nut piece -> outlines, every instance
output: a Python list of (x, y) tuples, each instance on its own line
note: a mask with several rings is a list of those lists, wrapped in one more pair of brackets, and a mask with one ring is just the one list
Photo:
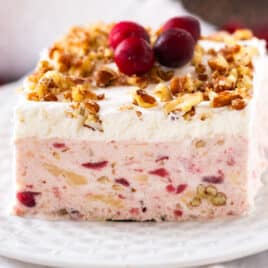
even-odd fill
[(172, 94), (176, 96), (178, 93), (182, 93), (184, 91), (183, 88), (182, 81), (181, 77), (175, 77), (171, 79), (170, 84), (170, 89), (172, 93)]
[(169, 101), (172, 99), (171, 93), (167, 85), (163, 83), (161, 83), (157, 85), (154, 90), (154, 94), (158, 97), (160, 98), (160, 100), (164, 102)]
[(144, 89), (144, 88), (148, 87), (149, 83), (149, 82), (148, 78), (143, 76), (138, 76), (134, 75), (132, 76), (127, 79), (127, 83), (130, 85), (136, 86), (140, 88), (140, 89)]
[(206, 195), (211, 196), (216, 196), (217, 195), (217, 191), (216, 187), (212, 186), (214, 185), (210, 185), (206, 187), (205, 190)]
[(170, 89), (173, 95), (175, 96), (179, 93), (188, 92), (190, 93), (195, 91), (195, 87), (193, 79), (189, 76), (191, 75), (185, 75), (187, 76), (179, 77), (173, 77), (170, 82)]
[(88, 179), (83, 176), (68, 170), (63, 169), (51, 164), (45, 163), (43, 163), (43, 167), (50, 173), (55, 176), (59, 177), (60, 176), (64, 177), (69, 185), (74, 186), (84, 185), (88, 183)]
[(72, 101), (77, 102), (81, 102), (88, 99), (91, 100), (99, 100), (97, 99), (102, 98), (105, 96), (99, 96), (91, 90), (89, 89), (91, 88), (84, 86), (86, 85), (78, 85), (71, 88), (71, 97)]
[(173, 76), (174, 75), (174, 71), (172, 70), (164, 71), (166, 70), (164, 70), (159, 67), (157, 67), (155, 71), (157, 76), (163, 81), (169, 81)]
[(55, 94), (48, 92), (50, 93), (47, 93), (44, 97), (44, 101), (57, 101), (58, 99)]
[(107, 176), (102, 176), (98, 178), (97, 181), (98, 182), (104, 184), (106, 184), (110, 182), (110, 181)]
[(221, 73), (223, 73), (227, 71), (229, 67), (229, 65), (225, 58), (220, 54), (219, 53), (216, 57), (212, 57), (212, 58), (208, 60), (208, 63), (210, 67), (213, 71), (217, 71)]
[(231, 105), (233, 109), (237, 110), (241, 110), (245, 108), (246, 104), (245, 100), (237, 98), (237, 99), (232, 100)]
[(93, 101), (89, 101), (85, 103), (84, 102), (85, 109), (90, 113), (91, 113), (95, 114), (99, 112), (100, 108), (99, 104)]
[(141, 107), (145, 108), (149, 108), (153, 107), (157, 105), (157, 103), (156, 99), (152, 96), (148, 94), (147, 93), (146, 91), (139, 89), (140, 90), (136, 90), (133, 96), (134, 101), (134, 105), (135, 104)]
[(169, 102), (164, 105), (164, 109), (167, 114), (168, 114), (173, 111), (178, 110), (176, 111), (188, 112), (195, 106), (201, 102), (203, 101), (203, 94), (200, 92), (195, 92), (197, 93), (189, 94), (185, 94), (181, 96), (176, 99)]
[(203, 140), (197, 140), (195, 143), (195, 147), (198, 148), (202, 148), (206, 146), (206, 142)]
[(217, 195), (211, 198), (211, 203), (215, 206), (222, 206), (226, 205), (226, 202), (227, 198), (225, 194), (220, 192), (219, 192), (216, 194)]
[(113, 184), (112, 187), (113, 190), (118, 191), (122, 191), (123, 190), (122, 186), (117, 184)]
[(202, 201), (201, 200), (199, 197), (195, 197), (191, 200), (190, 205), (193, 207), (199, 207), (200, 206)]
[(197, 44), (195, 48), (193, 57), (192, 62), (194, 65), (198, 65), (202, 63), (203, 57), (205, 53), (205, 51), (203, 47), (198, 44)]
[(72, 100), (76, 102), (81, 102), (84, 98), (84, 94), (81, 92), (79, 87), (75, 87), (72, 91)]
[(95, 77), (96, 81), (96, 85), (99, 87), (107, 87), (111, 85), (113, 81), (114, 82), (118, 77), (118, 74), (113, 70), (112, 69), (105, 66), (96, 71)]
[(88, 194), (87, 197), (87, 199), (93, 202), (101, 202), (105, 204), (109, 205), (113, 207), (119, 208), (123, 208), (124, 206), (122, 200), (118, 199), (108, 195), (92, 194)]
[(206, 190), (204, 185), (200, 184), (199, 186), (198, 184), (197, 191), (197, 197), (201, 198), (205, 198), (206, 196), (205, 190)]
[(103, 132), (102, 123), (102, 122), (97, 114), (91, 113), (88, 114), (88, 115), (84, 117), (84, 119), (83, 126), (88, 128), (94, 131), (98, 131)]
[(236, 31), (235, 32), (233, 35), (233, 37), (237, 40), (249, 40), (253, 38), (253, 34), (251, 30), (245, 29), (240, 29)]
[(222, 91), (224, 92), (221, 92), (213, 98), (212, 105), (215, 109), (216, 108), (227, 106), (231, 104), (233, 100), (237, 99), (241, 99), (241, 96), (237, 94), (232, 93), (227, 91)]

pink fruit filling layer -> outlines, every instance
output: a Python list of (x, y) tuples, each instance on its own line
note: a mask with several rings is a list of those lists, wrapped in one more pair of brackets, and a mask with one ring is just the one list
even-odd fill
[[(65, 218), (88, 220), (136, 220), (141, 221), (154, 220), (158, 221), (221, 217), (229, 215), (241, 215), (248, 211), (252, 202), (252, 196), (256, 189), (251, 186), (257, 184), (258, 177), (253, 175), (256, 170), (250, 170), (248, 163), (248, 141), (243, 137), (219, 136), (202, 140), (186, 140), (182, 142), (143, 143), (137, 142), (98, 142), (62, 139), (42, 139), (28, 138), (16, 140), (17, 184), (17, 202), (14, 210), (16, 215), (27, 216), (41, 216), (52, 219)], [(248, 181), (256, 180), (255, 184)], [(252, 165), (258, 169), (258, 164)]]

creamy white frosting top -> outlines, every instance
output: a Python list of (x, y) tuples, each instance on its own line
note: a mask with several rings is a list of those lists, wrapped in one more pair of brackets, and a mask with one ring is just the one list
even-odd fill
[[(15, 115), (15, 139), (30, 137), (45, 138), (65, 138), (89, 140), (109, 141), (114, 140), (134, 140), (145, 142), (179, 141), (186, 138), (198, 138), (211, 137), (215, 135), (247, 135), (250, 124), (250, 117), (254, 104), (255, 92), (253, 99), (246, 108), (240, 111), (232, 110), (227, 107), (221, 108), (211, 108), (207, 102), (202, 103), (196, 107), (196, 113), (189, 122), (180, 115), (174, 116), (165, 114), (161, 106), (149, 109), (138, 107), (133, 110), (120, 110), (120, 106), (132, 104), (132, 92), (136, 87), (116, 87), (106, 89), (98, 89), (99, 93), (105, 93), (105, 100), (98, 102), (100, 106), (99, 116), (102, 121), (103, 132), (95, 131), (83, 126), (82, 122), (82, 118), (71, 118), (66, 115), (66, 111), (70, 111), (70, 103), (56, 102), (38, 102), (28, 101), (23, 98), (21, 98), (16, 108)], [(254, 92), (258, 91), (260, 76), (263, 70), (262, 65), (262, 60), (265, 54), (265, 42), (256, 39), (244, 43), (258, 48), (260, 55), (254, 61), (255, 68), (254, 83)], [(200, 44), (206, 48), (212, 48), (219, 49), (225, 44), (208, 41), (201, 41)], [(177, 75), (189, 73), (193, 73), (193, 68), (188, 65), (175, 71)], [(138, 117), (135, 111), (142, 111), (142, 116)], [(202, 116), (206, 116), (206, 120), (201, 120)]]

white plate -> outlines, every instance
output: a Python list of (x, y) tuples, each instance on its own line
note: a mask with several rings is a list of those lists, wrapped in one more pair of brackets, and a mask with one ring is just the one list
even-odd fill
[(89, 223), (67, 222), (54, 222), (25, 219), (8, 215), (7, 210), (11, 195), (12, 175), (11, 124), (12, 111), (15, 100), (13, 92), (16, 84), (12, 84), (0, 90), (0, 193), (0, 255), (33, 263), (65, 267), (112, 267), (116, 268), (125, 267), (162, 267), (188, 267), (224, 261), (260, 252), (268, 249), (268, 183), (257, 199), (257, 208), (253, 214), (244, 218), (206, 223), (195, 222), (178, 224), (174, 223)]

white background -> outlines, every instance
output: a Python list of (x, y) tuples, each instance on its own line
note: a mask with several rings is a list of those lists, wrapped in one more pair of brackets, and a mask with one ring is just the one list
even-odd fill
[(124, 19), (132, 19), (151, 26), (157, 27), (172, 15), (184, 13), (178, 2), (171, 0), (71, 0), (0, 0), (0, 77), (18, 77), (34, 66), (41, 49), (48, 46), (58, 37), (64, 33), (71, 25), (80, 24), (86, 24), (101, 21), (109, 22)]

